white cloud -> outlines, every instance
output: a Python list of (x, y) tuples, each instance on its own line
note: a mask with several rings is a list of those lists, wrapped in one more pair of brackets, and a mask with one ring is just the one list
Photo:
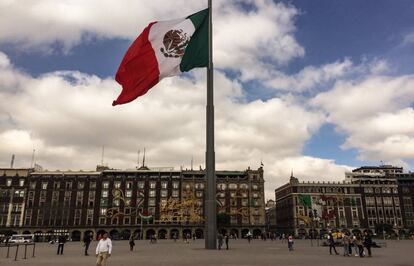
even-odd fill
[(404, 159), (414, 159), (414, 153), (413, 145), (414, 141), (414, 111), (412, 107), (414, 96), (414, 76), (410, 75), (394, 77), (390, 76), (379, 76), (373, 75), (357, 82), (345, 81), (337, 82), (332, 90), (319, 94), (311, 101), (314, 106), (320, 107), (326, 111), (328, 115), (328, 121), (337, 125), (339, 131), (347, 135), (343, 148), (354, 148), (358, 150), (360, 154), (359, 158), (364, 160), (387, 161), (400, 161)]
[[(0, 1), (0, 8), (7, 9), (0, 17), (0, 43), (11, 43), (25, 51), (39, 49), (49, 52), (60, 47), (66, 52), (92, 37), (103, 38), (120, 38), (132, 40), (140, 33), (149, 22), (156, 20), (167, 20), (186, 16), (206, 7), (206, 1), (189, 1), (185, 0), (169, 1), (161, 0), (145, 1), (125, 0), (121, 1), (103, 0), (91, 0), (87, 1), (77, 0), (64, 1), (45, 0), (41, 1)], [(293, 6), (268, 0), (260, 0), (254, 1), (248, 0), (214, 1), (214, 54), (216, 67), (231, 69), (241, 73), (245, 80), (250, 79), (259, 73), (263, 75), (276, 65), (285, 64), (294, 58), (304, 56), (304, 49), (297, 42), (293, 34), (295, 30), (294, 19), (298, 12)], [(252, 7), (249, 11), (241, 8), (241, 4), (246, 4)]]
[[(112, 108), (111, 103), (119, 91), (119, 87), (114, 80), (101, 78), (74, 71), (64, 71), (48, 73), (35, 78), (9, 66), (0, 68), (1, 85), (0, 94), (0, 162), (7, 167), (12, 153), (16, 155), (16, 166), (29, 166), (31, 160), (32, 148), (36, 148), (36, 161), (48, 169), (92, 169), (100, 162), (101, 148), (105, 144), (105, 160), (111, 167), (122, 168), (132, 168), (136, 164), (138, 148), (147, 148), (147, 161), (150, 166), (189, 166), (191, 157), (194, 156), (195, 166), (204, 165), (205, 137), (205, 71), (196, 71), (191, 79), (181, 77), (165, 79), (145, 96), (127, 105)], [(265, 162), (266, 189), (269, 194), (278, 185), (285, 183), (292, 167), (299, 175), (321, 177), (330, 176), (337, 177), (341, 167), (336, 165), (333, 161), (301, 156), (303, 145), (319, 128), (325, 118), (320, 112), (308, 110), (291, 97), (275, 98), (265, 101), (244, 102), (241, 84), (227, 78), (217, 71), (215, 75), (216, 93), (216, 151), (217, 169), (242, 169), (259, 166), (261, 159)], [(272, 192), (268, 197), (274, 197)]]

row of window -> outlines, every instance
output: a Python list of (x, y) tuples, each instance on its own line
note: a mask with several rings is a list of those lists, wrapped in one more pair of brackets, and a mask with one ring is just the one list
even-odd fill
[(398, 194), (398, 188), (394, 187), (375, 187), (376, 188), (370, 187), (364, 187), (364, 192), (367, 193), (373, 193), (380, 194), (382, 192), (384, 194), (392, 194), (390, 193)]

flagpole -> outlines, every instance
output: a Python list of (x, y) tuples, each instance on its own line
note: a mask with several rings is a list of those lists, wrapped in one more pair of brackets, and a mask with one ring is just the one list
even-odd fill
[(207, 95), (206, 118), (206, 192), (207, 192), (205, 204), (205, 249), (216, 249), (216, 237), (217, 233), (216, 214), (216, 188), (215, 165), (214, 136), (214, 107), (213, 84), (213, 70), (212, 31), (212, 0), (208, 0), (208, 8), (209, 12), (208, 19), (208, 43), (209, 61), (207, 71)]

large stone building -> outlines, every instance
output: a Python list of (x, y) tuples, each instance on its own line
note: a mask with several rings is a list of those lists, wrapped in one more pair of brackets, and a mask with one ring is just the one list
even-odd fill
[(386, 165), (381, 166), (364, 166), (345, 173), (345, 180), (341, 182), (299, 182), (297, 178), (292, 176), (289, 183), (276, 189), (275, 193), (276, 197), (277, 229), (281, 231), (292, 232), (300, 236), (308, 236), (322, 234), (329, 230), (350, 231), (356, 231), (369, 230), (373, 233), (379, 225), (388, 225), (396, 233), (403, 233), (405, 229), (409, 229), (414, 226), (413, 204), (414, 194), (414, 173), (403, 173), (403, 168)]
[(276, 210), (277, 228), (279, 232), (292, 233), (299, 237), (316, 236), (320, 234), (324, 234), (330, 230), (340, 228), (351, 232), (353, 230), (360, 227), (364, 218), (364, 214), (361, 196), (357, 190), (359, 185), (343, 182), (301, 182), (292, 175), (289, 182), (275, 190), (276, 200)]
[[(109, 232), (113, 238), (127, 238), (132, 233), (144, 238), (156, 234), (160, 238), (170, 238), (174, 235), (180, 237), (184, 234), (193, 234), (200, 238), (204, 237), (204, 201), (205, 179), (203, 170), (150, 169), (146, 167), (131, 170), (96, 169), (99, 171), (35, 171), (31, 169), (0, 169), (0, 202), (1, 206), (0, 221), (1, 228), (20, 233), (35, 233), (37, 240), (46, 240), (59, 233), (65, 232), (74, 240), (80, 240), (86, 232), (96, 235), (104, 231)], [(217, 213), (226, 213), (229, 219), (228, 223), (220, 225), (218, 229), (241, 237), (249, 232), (259, 236), (265, 229), (265, 212), (263, 167), (256, 170), (248, 169), (244, 171), (217, 171)]]

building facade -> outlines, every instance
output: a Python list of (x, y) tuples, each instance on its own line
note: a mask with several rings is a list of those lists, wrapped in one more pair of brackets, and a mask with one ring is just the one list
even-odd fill
[[(137, 237), (147, 238), (154, 234), (161, 238), (181, 237), (188, 234), (203, 238), (204, 234), (204, 212), (205, 182), (204, 171), (163, 169), (152, 170), (144, 166), (138, 169), (126, 170), (98, 169), (100, 171), (43, 171), (4, 169), (0, 171), (1, 218), (2, 228), (18, 233), (35, 233), (37, 241), (48, 240), (55, 235), (64, 232), (73, 240), (80, 240), (85, 233), (91, 233), (95, 236), (104, 231), (109, 232), (114, 239), (127, 239), (133, 232)], [(256, 170), (248, 169), (244, 171), (217, 171), (217, 213), (226, 213), (229, 217), (229, 224), (219, 225), (219, 230), (240, 237), (250, 232), (259, 236), (265, 229), (265, 215), (263, 167)]]
[(291, 233), (299, 237), (314, 237), (325, 234), (330, 230), (334, 230), (339, 229), (350, 232), (356, 229), (359, 229), (364, 219), (364, 214), (361, 196), (358, 192), (356, 184), (341, 182), (301, 182), (292, 175), (289, 182), (275, 190), (276, 202), (276, 212), (277, 228), (278, 232)]
[(277, 224), (278, 230), (285, 231), (300, 236), (310, 236), (323, 234), (330, 230), (345, 231), (351, 232), (368, 230), (372, 232), (376, 231), (380, 225), (386, 225), (397, 234), (402, 234), (414, 226), (413, 202), (414, 198), (414, 173), (403, 173), (403, 168), (386, 165), (380, 166), (364, 166), (345, 173), (345, 179), (341, 182), (299, 182), (297, 178), (292, 176), (289, 183), (275, 190), (276, 202)]

